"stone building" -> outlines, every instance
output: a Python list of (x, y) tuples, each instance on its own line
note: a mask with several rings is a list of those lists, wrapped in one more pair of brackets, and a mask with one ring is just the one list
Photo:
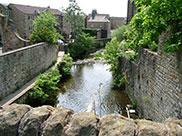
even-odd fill
[(87, 28), (95, 29), (99, 31), (100, 31), (100, 36), (97, 36), (97, 38), (106, 38), (110, 37), (111, 23), (110, 19), (109, 18), (109, 14), (99, 14), (95, 13), (97, 14), (89, 14), (87, 18), (86, 24)]
[(23, 47), (29, 45), (29, 41), (27, 40), (22, 39), (14, 30), (12, 26), (12, 22), (13, 21), (9, 20), (8, 16), (7, 16), (0, 14), (0, 41), (2, 49), (2, 51), (3, 53), (8, 51)]
[[(9, 10), (7, 6), (3, 4), (0, 4), (0, 20), (2, 25), (3, 20), (7, 17), (9, 17)], [(0, 27), (0, 46), (1, 48), (3, 43), (2, 34), (2, 27)]]
[(8, 6), (4, 4), (0, 4), (0, 12), (2, 15), (9, 16), (10, 13), (8, 12), (10, 12)]
[(33, 21), (40, 13), (41, 12), (49, 12), (53, 13), (57, 20), (58, 24), (57, 26), (56, 26), (59, 32), (62, 32), (63, 26), (63, 16), (61, 12), (57, 9), (53, 9), (49, 7), (45, 8), (46, 7), (38, 7), (26, 5), (13, 4), (9, 4), (10, 14), (10, 18), (12, 19), (15, 26), (17, 30), (21, 37), (25, 38), (23, 39), (28, 39), (33, 30)]
[(125, 18), (123, 17), (110, 17), (111, 25), (111, 30), (114, 29), (115, 29), (119, 26), (122, 26), (124, 24), (125, 20)]
[(128, 4), (127, 17), (127, 23), (129, 23), (134, 15), (136, 14), (136, 9), (135, 0), (131, 1), (132, 0), (128, 0)]
[(97, 10), (93, 10), (92, 13), (93, 14), (90, 14), (86, 17), (85, 22), (85, 27), (88, 28), (94, 29), (99, 31), (97, 35), (97, 37), (98, 39), (103, 38), (110, 38), (110, 34), (112, 29), (116, 29), (118, 27), (123, 25), (125, 21), (125, 18), (123, 17), (110, 17), (110, 15), (108, 14), (99, 14), (98, 15)]

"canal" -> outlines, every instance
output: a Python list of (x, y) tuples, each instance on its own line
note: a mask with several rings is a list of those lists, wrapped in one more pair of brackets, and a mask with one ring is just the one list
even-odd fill
[(104, 115), (107, 114), (118, 113), (127, 116), (127, 114), (125, 110), (126, 105), (131, 104), (131, 103), (126, 93), (123, 91), (113, 89), (111, 84), (112, 80), (112, 73), (108, 71), (109, 67), (110, 66), (99, 62), (95, 62), (97, 63), (77, 64), (72, 67), (72, 77), (69, 79), (64, 83), (59, 84), (60, 90), (58, 97), (59, 102), (57, 106), (61, 106), (72, 109), (76, 112), (82, 112), (87, 111), (95, 113), (99, 117)]

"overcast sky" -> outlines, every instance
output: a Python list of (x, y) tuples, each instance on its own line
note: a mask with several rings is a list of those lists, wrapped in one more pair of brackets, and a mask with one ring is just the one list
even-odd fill
[[(82, 10), (87, 14), (91, 13), (92, 9), (97, 9), (97, 12), (103, 14), (110, 14), (110, 16), (125, 17), (127, 16), (127, 0), (77, 0), (78, 3)], [(49, 6), (53, 8), (56, 8), (61, 10), (61, 6), (62, 7), (66, 8), (69, 4), (69, 0), (0, 0), (0, 3), (13, 3), (27, 5), (38, 6), (45, 7)]]

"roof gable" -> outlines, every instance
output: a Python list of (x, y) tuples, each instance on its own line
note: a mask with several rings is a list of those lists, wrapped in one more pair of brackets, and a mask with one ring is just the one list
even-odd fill
[(91, 14), (89, 14), (88, 18), (88, 22), (110, 22), (109, 17), (109, 15), (107, 14), (95, 14), (94, 18), (93, 19)]
[(13, 6), (22, 12), (28, 14), (34, 14), (36, 12), (40, 13), (41, 12), (49, 11), (55, 15), (61, 15), (62, 14), (58, 9), (54, 9), (47, 7), (48, 8), (43, 7), (39, 7), (26, 5), (12, 4), (8, 5), (11, 6)]

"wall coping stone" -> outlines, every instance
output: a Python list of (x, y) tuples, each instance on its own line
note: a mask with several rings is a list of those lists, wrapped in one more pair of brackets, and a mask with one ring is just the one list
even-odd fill
[(38, 46), (44, 45), (46, 43), (44, 42), (40, 42), (42, 43), (37, 43), (32, 45), (21, 48), (10, 51), (0, 54), (0, 58), (1, 57), (15, 53), (25, 50), (26, 50), (37, 47)]
[(168, 136), (166, 135), (175, 136), (175, 135), (182, 136), (182, 120), (174, 119), (171, 118), (162, 123), (154, 122), (148, 120), (140, 119), (135, 120), (124, 117), (118, 114), (114, 114), (106, 115), (99, 119), (99, 118), (92, 113), (88, 112), (82, 112), (74, 113), (74, 111), (70, 109), (59, 107), (54, 108), (50, 106), (44, 106), (33, 108), (27, 105), (21, 104), (12, 104), (0, 110), (0, 136), (6, 135), (11, 136), (17, 135), (22, 136), (24, 135), (29, 136), (35, 135), (46, 136), (54, 135), (55, 136), (151, 136), (155, 135), (156, 136)]

